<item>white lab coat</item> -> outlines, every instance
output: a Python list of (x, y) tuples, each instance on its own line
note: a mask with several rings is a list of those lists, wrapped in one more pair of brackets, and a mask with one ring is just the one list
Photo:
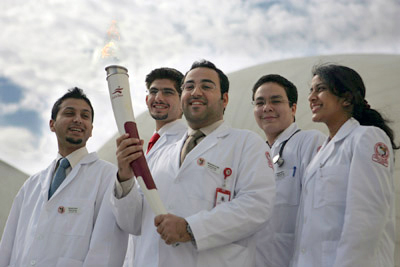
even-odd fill
[(299, 129), (296, 123), (293, 123), (278, 136), (271, 148), (271, 158), (278, 155), (283, 142), (288, 140), (282, 152), (282, 157), (285, 163), (280, 167), (274, 163), (274, 169), (276, 185), (276, 199), (274, 209), (272, 215), (265, 228), (259, 231), (256, 235), (257, 244), (256, 263), (256, 267), (288, 267), (292, 258), (294, 249), (294, 237), (296, 222), (296, 218), (301, 195), (302, 181), (306, 168), (325, 140), (327, 136), (316, 130), (302, 130), (290, 137), (294, 133)]
[[(100, 160), (95, 153), (90, 153), (83, 158), (71, 171), (49, 201), (48, 194), (49, 188), (56, 163), (55, 159), (48, 168), (30, 177), (21, 188), (14, 201), (4, 232), (0, 246), (0, 267), (15, 266), (67, 267), (90, 266), (122, 266), (128, 235), (117, 226), (108, 201), (117, 168), (109, 163)], [(64, 206), (64, 212), (59, 211)]]
[[(305, 179), (298, 216), (298, 228), (296, 234), (296, 247), (292, 266), (301, 267), (352, 267), (356, 266), (369, 267), (383, 267), (394, 266), (395, 214), (394, 203), (395, 199), (393, 175), (394, 157), (389, 138), (380, 128), (369, 126), (361, 126), (355, 119), (351, 118), (342, 126), (332, 140), (325, 142), (306, 170)], [(389, 157), (385, 160), (381, 149), (376, 145), (380, 143), (385, 144)]]
[[(166, 245), (157, 232), (154, 223), (154, 215), (141, 194), (136, 190), (132, 190), (126, 197), (119, 199), (112, 197), (116, 218), (121, 227), (131, 233), (142, 234), (137, 250), (135, 262), (136, 266), (219, 266), (241, 266), (255, 266), (255, 242), (254, 235), (271, 215), (275, 194), (275, 184), (272, 170), (269, 165), (266, 155), (268, 147), (258, 135), (249, 131), (233, 129), (224, 123), (203, 139), (186, 157), (181, 167), (179, 167), (181, 148), (184, 142), (186, 135), (177, 143), (165, 147), (154, 157), (153, 175), (162, 200), (169, 213), (184, 217), (191, 227), (197, 244), (197, 250), (190, 241), (175, 247)], [(233, 172), (227, 179), (226, 186), (232, 193), (232, 200), (214, 207), (216, 188), (223, 186), (224, 176), (223, 171), (229, 167)]]
[[(146, 156), (145, 156), (150, 169), (151, 169), (153, 155), (156, 154), (159, 149), (165, 146), (176, 142), (183, 137), (183, 136), (187, 131), (187, 125), (182, 119), (178, 119), (163, 126), (162, 128), (163, 132), (160, 137), (154, 145)], [(136, 244), (137, 240), (141, 236), (129, 235), (128, 246), (124, 263), (123, 267), (134, 267), (134, 259), (136, 251)]]

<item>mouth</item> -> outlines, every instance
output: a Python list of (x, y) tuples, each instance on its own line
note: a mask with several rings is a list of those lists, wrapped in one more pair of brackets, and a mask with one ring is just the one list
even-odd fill
[(189, 105), (190, 105), (194, 107), (199, 106), (203, 106), (207, 104), (207, 102), (203, 100), (195, 99), (193, 99), (189, 101)]
[(318, 104), (313, 104), (310, 106), (311, 110), (312, 113), (316, 113), (322, 106), (321, 104), (317, 105)]
[(278, 116), (274, 116), (268, 115), (270, 116), (264, 116), (260, 117), (260, 119), (266, 121), (270, 121), (274, 120), (278, 118)]
[(163, 104), (153, 104), (152, 107), (153, 108), (157, 110), (161, 110), (168, 109), (169, 107), (169, 105)]
[(81, 128), (77, 127), (70, 127), (67, 129), (71, 132), (76, 133), (81, 133), (85, 131)]

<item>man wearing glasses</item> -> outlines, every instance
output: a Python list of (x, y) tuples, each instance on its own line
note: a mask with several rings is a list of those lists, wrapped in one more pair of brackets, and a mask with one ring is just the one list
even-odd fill
[[(183, 74), (176, 69), (163, 67), (152, 70), (146, 77), (145, 81), (148, 93), (146, 96), (146, 102), (150, 115), (155, 121), (155, 130), (148, 144), (146, 152), (146, 159), (150, 168), (151, 168), (153, 156), (164, 146), (175, 142), (181, 138), (187, 132), (187, 124), (181, 119), (183, 114), (180, 102), (180, 98), (182, 91), (181, 86)], [(135, 254), (135, 247), (139, 237), (130, 234), (127, 252), (125, 258), (124, 267), (129, 267), (133, 266)], [(131, 189), (134, 184), (132, 179), (123, 183), (119, 189), (121, 195), (126, 195)]]
[[(187, 133), (178, 142), (164, 147), (155, 156), (151, 170), (159, 192), (168, 214), (155, 216), (141, 193), (135, 188), (122, 198), (117, 195), (111, 199), (117, 221), (121, 228), (131, 233), (141, 233), (140, 243), (137, 247), (135, 266), (214, 266), (238, 267), (255, 265), (255, 240), (254, 235), (270, 217), (275, 195), (275, 187), (272, 168), (267, 156), (269, 149), (263, 140), (255, 133), (245, 130), (234, 129), (222, 120), (228, 101), (229, 82), (227, 76), (212, 63), (206, 60), (194, 63), (185, 76), (182, 88), (181, 105), (189, 127)], [(134, 175), (128, 163), (140, 157), (140, 140), (123, 135), (117, 139), (118, 181), (133, 180)]]
[(264, 132), (267, 138), (267, 143), (271, 149), (271, 156), (273, 160), (276, 183), (276, 199), (273, 214), (266, 227), (256, 234), (257, 245), (256, 262), (256, 267), (266, 267), (289, 266), (293, 255), (295, 226), (297, 211), (299, 206), (303, 175), (307, 166), (326, 138), (323, 134), (316, 130), (300, 131), (295, 122), (298, 95), (296, 86), (284, 77), (274, 74), (270, 74), (261, 77), (255, 84), (252, 90), (252, 97), (254, 108), (254, 116), (258, 125)]

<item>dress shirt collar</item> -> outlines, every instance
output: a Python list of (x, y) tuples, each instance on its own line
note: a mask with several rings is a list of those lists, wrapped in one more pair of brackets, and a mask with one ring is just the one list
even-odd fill
[[(87, 149), (85, 146), (81, 148), (76, 150), (68, 155), (66, 157), (70, 163), (70, 165), (72, 169), (78, 164), (81, 159), (85, 157), (88, 153)], [(58, 160), (63, 157), (58, 153), (56, 159), (58, 163)]]
[[(198, 129), (199, 130), (204, 133), (205, 137), (206, 136), (210, 134), (220, 126), (224, 121), (225, 120), (220, 120), (212, 124), (202, 128)], [(196, 131), (189, 127), (188, 128), (188, 136), (194, 131)]]

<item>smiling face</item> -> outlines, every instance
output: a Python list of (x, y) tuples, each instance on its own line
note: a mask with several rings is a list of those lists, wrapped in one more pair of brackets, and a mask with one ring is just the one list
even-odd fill
[(228, 93), (224, 93), (221, 97), (221, 91), (219, 77), (216, 71), (209, 68), (199, 67), (188, 72), (185, 78), (182, 93), (181, 101), (184, 114), (189, 126), (193, 129), (198, 129), (210, 125), (219, 120), (223, 119), (223, 113), (228, 101)]
[(156, 131), (166, 124), (182, 117), (182, 109), (180, 103), (180, 97), (175, 87), (174, 82), (168, 79), (155, 79), (151, 84), (149, 88), (149, 93), (146, 97), (146, 103), (150, 114), (156, 121)]
[(296, 103), (294, 103), (290, 106), (288, 98), (284, 88), (276, 82), (267, 82), (258, 87), (254, 95), (254, 116), (258, 125), (265, 133), (269, 144), (272, 145), (278, 136), (293, 123), (296, 110)]
[(67, 98), (61, 104), (55, 120), (50, 120), (50, 127), (51, 131), (56, 133), (58, 144), (59, 153), (64, 157), (76, 150), (86, 145), (87, 140), (91, 137), (93, 125), (92, 124), (92, 111), (89, 105), (83, 99)]
[(312, 120), (315, 122), (322, 122), (326, 124), (330, 132), (330, 137), (332, 138), (340, 128), (351, 116), (347, 110), (350, 105), (350, 103), (343, 98), (338, 97), (331, 92), (327, 84), (317, 75), (315, 75), (312, 80), (312, 83), (309, 97), (308, 97), (312, 114)]

